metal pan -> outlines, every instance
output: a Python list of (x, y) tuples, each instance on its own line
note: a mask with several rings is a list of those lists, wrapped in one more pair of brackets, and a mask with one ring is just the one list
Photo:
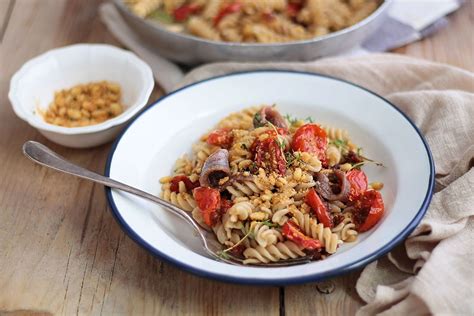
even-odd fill
[(179, 63), (190, 65), (208, 62), (225, 61), (251, 61), (255, 62), (272, 61), (307, 61), (326, 56), (334, 55), (350, 49), (361, 43), (375, 32), (386, 19), (388, 10), (393, 0), (386, 0), (367, 18), (352, 26), (330, 34), (309, 40), (283, 43), (266, 44), (250, 43), (235, 43), (212, 41), (186, 34), (169, 31), (158, 23), (141, 18), (132, 13), (121, 0), (113, 0), (126, 22), (149, 46), (162, 56)]

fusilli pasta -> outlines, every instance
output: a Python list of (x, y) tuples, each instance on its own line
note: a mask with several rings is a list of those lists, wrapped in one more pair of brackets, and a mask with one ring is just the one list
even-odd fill
[[(340, 244), (357, 240), (358, 233), (370, 229), (380, 218), (383, 213), (383, 201), (379, 191), (384, 185), (378, 181), (367, 185), (367, 177), (360, 168), (365, 159), (347, 145), (349, 141), (348, 132), (333, 128), (323, 128), (316, 124), (282, 117), (274, 107), (265, 106), (246, 109), (229, 115), (218, 123), (217, 128), (202, 136), (192, 147), (192, 155), (178, 158), (174, 168), (174, 174), (160, 178), (162, 188), (161, 197), (191, 213), (196, 222), (215, 233), (217, 240), (236, 256), (240, 256), (246, 264), (268, 263), (307, 255), (320, 259), (336, 253)], [(381, 211), (376, 219), (370, 217), (373, 212), (372, 208)]]

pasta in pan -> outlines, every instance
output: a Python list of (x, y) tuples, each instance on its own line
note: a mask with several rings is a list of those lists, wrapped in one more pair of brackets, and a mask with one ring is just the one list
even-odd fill
[(124, 0), (133, 13), (141, 17), (160, 22), (170, 30), (184, 32), (213, 41), (244, 42), (269, 43), (305, 40), (324, 35), (350, 26), (364, 19), (377, 9), (382, 0)]
[(368, 183), (367, 177), (361, 168), (365, 163), (376, 163), (362, 155), (361, 150), (350, 141), (348, 132), (340, 132), (336, 129), (320, 127), (309, 118), (305, 121), (282, 116), (273, 105), (250, 108), (231, 114), (218, 123), (216, 129), (204, 135), (192, 146), (192, 157), (183, 156), (177, 160), (173, 175), (161, 178), (162, 198), (188, 211), (201, 226), (214, 231), (218, 241), (224, 245), (223, 254), (228, 253), (241, 257), (248, 264), (266, 263), (309, 255), (316, 260), (335, 254), (342, 243), (356, 241), (358, 234), (367, 231), (377, 224), (384, 212), (383, 200), (379, 190), (384, 186), (379, 182)]

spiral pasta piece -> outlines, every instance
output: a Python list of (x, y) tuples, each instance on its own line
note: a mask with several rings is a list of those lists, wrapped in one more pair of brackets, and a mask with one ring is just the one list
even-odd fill
[(179, 174), (188, 175), (192, 173), (194, 167), (191, 160), (185, 155), (181, 156), (183, 157), (177, 159), (175, 163), (174, 169), (174, 173), (177, 174)]
[(325, 130), (326, 133), (328, 138), (331, 140), (338, 140), (349, 141), (349, 134), (347, 130), (339, 128), (327, 126), (322, 125), (321, 127)]
[(202, 17), (206, 19), (211, 19), (215, 17), (216, 17), (221, 7), (224, 2), (223, 0), (208, 0), (206, 4), (202, 13)]
[(222, 128), (246, 130), (251, 130), (253, 127), (253, 120), (255, 113), (261, 109), (261, 107), (250, 107), (239, 112), (233, 113), (229, 115), (220, 121), (217, 126), (218, 128)]
[(218, 146), (214, 146), (202, 141), (199, 142), (193, 145), (192, 149), (196, 159), (195, 163), (193, 167), (193, 172), (200, 173), (203, 166), (206, 160), (211, 154), (220, 149)]
[(329, 254), (332, 254), (336, 252), (339, 242), (339, 238), (337, 234), (331, 232), (330, 228), (326, 227), (321, 223), (317, 223), (317, 221), (308, 214), (304, 214), (298, 211), (294, 211), (293, 215), (296, 220), (296, 222), (300, 227), (304, 233), (310, 237), (320, 241), (322, 245)]
[[(200, 211), (199, 207), (195, 207), (192, 211), (191, 214), (193, 218), (200, 226), (205, 228), (209, 228), (208, 226), (204, 221), (201, 210)], [(219, 227), (223, 225), (219, 223)], [(219, 237), (218, 240), (222, 243), (224, 243), (219, 240)], [(217, 233), (216, 234), (217, 236)]]
[(308, 37), (308, 35), (304, 27), (292, 22), (281, 15), (277, 15), (272, 18), (268, 24), (270, 29), (283, 36), (285, 36), (294, 40), (300, 40), (304, 39)]
[(244, 26), (243, 31), (244, 36), (248, 38), (254, 38), (258, 42), (262, 43), (285, 42), (289, 41), (291, 39), (286, 36), (279, 34), (268, 27), (262, 24), (248, 24)]
[(226, 212), (228, 213), (230, 217), (230, 221), (234, 222), (243, 221), (247, 219), (253, 211), (254, 210), (254, 206), (249, 202), (238, 202), (240, 203), (236, 203)]
[(179, 192), (177, 193), (172, 191), (168, 189), (164, 189), (161, 194), (161, 198), (181, 208), (186, 211), (190, 212), (194, 211), (193, 210), (197, 205), (192, 195), (186, 192)]
[(187, 29), (190, 33), (203, 38), (215, 41), (219, 41), (221, 38), (219, 33), (213, 28), (211, 23), (210, 23), (204, 19), (199, 17), (191, 17), (187, 23)]
[(342, 157), (341, 152), (339, 148), (333, 145), (329, 145), (326, 150), (326, 158), (327, 156), (329, 166), (334, 166), (340, 162)]
[(285, 216), (291, 211), (287, 208), (285, 208), (275, 212), (272, 217), (272, 222), (277, 224), (281, 226), (285, 224), (288, 219), (288, 216)]
[(322, 164), (320, 160), (314, 155), (310, 153), (306, 152), (296, 152), (293, 154), (295, 158), (294, 165), (297, 167), (299, 167), (303, 170), (311, 172), (318, 172), (322, 169)]
[(352, 218), (350, 213), (345, 213), (344, 215), (344, 219), (336, 226), (332, 228), (332, 232), (337, 234), (340, 240), (341, 240), (345, 242), (353, 242), (357, 240), (358, 231), (357, 233), (356, 229), (355, 231), (356, 225), (353, 223)]
[(151, 0), (131, 1), (127, 1), (131, 9), (137, 16), (144, 17), (148, 15), (152, 12), (160, 7), (162, 3), (162, 0)]
[(252, 135), (249, 131), (241, 130), (233, 130), (232, 133), (234, 141), (229, 151), (229, 163), (232, 171), (235, 172), (246, 170), (250, 168), (253, 163), (252, 159), (252, 155), (250, 151), (250, 148), (256, 137)]
[(282, 11), (286, 8), (287, 4), (287, 0), (257, 0), (259, 1), (251, 0), (240, 0), (240, 1), (244, 8), (244, 11), (251, 14), (255, 12), (261, 12), (266, 10), (269, 11), (273, 10)]
[(275, 244), (279, 241), (283, 241), (283, 237), (280, 232), (275, 229), (269, 227), (261, 222), (252, 222), (250, 226), (250, 230), (253, 234), (253, 238), (260, 246), (265, 247)]
[(286, 260), (292, 258), (296, 258), (300, 257), (305, 256), (305, 254), (300, 247), (299, 247), (294, 243), (290, 241), (283, 241), (285, 242), (280, 242), (274, 245), (270, 245), (266, 247), (263, 247), (258, 245), (254, 247), (250, 247), (244, 250), (243, 254), (246, 259), (242, 262), (245, 264), (254, 264), (263, 263), (276, 262), (280, 260)]
[(258, 184), (252, 181), (243, 181), (241, 182), (235, 182), (231, 185), (226, 188), (226, 189), (234, 198), (238, 197), (242, 197), (249, 196), (255, 194), (257, 194), (263, 191), (258, 185)]
[(252, 180), (248, 180), (236, 181), (225, 189), (231, 194), (233, 199), (248, 196), (257, 195), (263, 192), (268, 191), (273, 189), (276, 181), (274, 177), (268, 177), (262, 169), (258, 176), (254, 176)]
[(235, 230), (240, 230), (244, 229), (244, 223), (236, 217), (232, 217), (228, 212), (222, 216), (222, 221), (223, 229), (228, 240), (229, 239), (230, 239), (232, 235), (232, 231)]

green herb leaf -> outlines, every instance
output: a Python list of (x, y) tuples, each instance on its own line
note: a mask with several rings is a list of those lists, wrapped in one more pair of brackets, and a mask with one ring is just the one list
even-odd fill
[(261, 121), (263, 120), (261, 115), (260, 112), (256, 112), (253, 119), (253, 124), (255, 128), (260, 127), (266, 125)]
[(314, 123), (314, 121), (312, 117), (309, 116), (305, 118), (305, 122), (306, 121), (310, 123)]
[(167, 12), (158, 9), (149, 15), (149, 18), (157, 21), (163, 23), (168, 24), (172, 24), (173, 22), (173, 18)]
[(286, 120), (291, 124), (289, 125), (293, 125), (297, 123), (296, 122), (299, 120), (296, 118), (291, 117), (291, 115), (289, 114), (287, 114), (284, 116)]
[(354, 169), (359, 169), (367, 162), (363, 161), (358, 163), (357, 163), (353, 165), (352, 164), (351, 170)]
[(301, 161), (301, 156), (299, 153), (295, 153), (287, 152), (285, 154), (285, 159), (287, 162), (287, 167), (289, 167), (295, 163)]
[(278, 227), (278, 224), (273, 223), (268, 220), (261, 222), (262, 224), (267, 226), (270, 227)]
[(340, 149), (347, 149), (348, 145), (348, 142), (346, 140), (338, 139), (333, 139), (335, 140), (331, 140), (330, 143), (331, 144), (339, 148)]
[(287, 167), (290, 167), (292, 165), (294, 161), (294, 157), (292, 153), (290, 152), (286, 152), (285, 155), (285, 159), (287, 163)]
[(228, 259), (231, 257), (224, 251), (218, 251), (217, 254), (220, 258), (224, 259)]
[(277, 136), (277, 142), (279, 147), (283, 150), (286, 148), (286, 145), (283, 139), (279, 136)]

